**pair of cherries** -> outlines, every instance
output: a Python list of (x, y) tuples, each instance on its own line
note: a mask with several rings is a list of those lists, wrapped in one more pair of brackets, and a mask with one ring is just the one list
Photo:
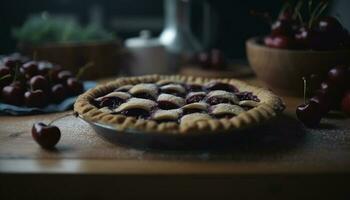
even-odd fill
[(190, 63), (196, 65), (200, 66), (201, 68), (208, 69), (221, 69), (226, 67), (227, 66), (227, 62), (223, 52), (221, 50), (217, 49), (213, 48), (215, 49), (209, 49), (209, 50), (197, 53), (190, 58)]
[[(345, 113), (350, 114), (350, 85), (348, 77), (350, 77), (350, 67), (338, 66), (330, 69), (327, 75), (327, 79), (320, 84), (320, 88), (314, 91), (313, 97), (309, 99), (309, 102), (298, 106), (296, 110), (296, 114), (299, 120), (309, 127), (317, 127), (319, 124), (323, 116), (327, 114), (330, 110), (335, 109), (341, 108)], [(304, 97), (305, 99), (306, 85), (306, 81), (304, 78)]]

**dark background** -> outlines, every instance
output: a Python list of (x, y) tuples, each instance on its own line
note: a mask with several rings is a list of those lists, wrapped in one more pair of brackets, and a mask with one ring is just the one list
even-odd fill
[[(25, 0), (12, 0), (0, 3), (0, 22), (1, 26), (0, 31), (0, 54), (9, 53), (16, 50), (16, 42), (11, 35), (11, 28), (20, 26), (29, 15), (46, 11), (52, 14), (65, 15), (71, 16), (77, 19), (81, 23), (85, 24), (96, 18), (101, 21), (106, 28), (116, 33), (122, 39), (136, 36), (141, 29), (150, 29), (156, 37), (159, 34), (163, 27), (164, 22), (163, 17), (163, 0), (37, 0), (33, 1)], [(242, 58), (245, 56), (244, 43), (247, 38), (258, 35), (266, 34), (270, 27), (260, 19), (250, 15), (250, 10), (256, 10), (267, 11), (273, 15), (276, 15), (283, 1), (281, 0), (238, 0), (234, 1), (224, 0), (208, 1), (218, 15), (216, 29), (217, 34), (213, 41), (211, 46), (222, 49), (226, 55), (232, 58)], [(340, 17), (343, 24), (349, 29), (350, 25), (350, 1), (344, 0), (333, 1), (329, 10), (332, 14), (336, 14)], [(193, 16), (192, 20), (193, 28), (195, 34), (200, 34), (200, 28), (198, 24), (201, 18), (198, 11), (202, 0), (193, 0), (192, 5)]]

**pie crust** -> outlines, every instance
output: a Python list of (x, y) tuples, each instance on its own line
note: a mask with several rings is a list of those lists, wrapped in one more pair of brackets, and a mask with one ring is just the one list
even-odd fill
[[(270, 91), (262, 88), (255, 87), (234, 79), (217, 79), (177, 75), (146, 75), (148, 76), (128, 77), (118, 78), (115, 80), (91, 89), (79, 96), (74, 105), (74, 110), (82, 118), (88, 121), (112, 126), (119, 130), (131, 129), (146, 133), (183, 134), (191, 134), (230, 132), (259, 124), (275, 116), (283, 111), (285, 107), (281, 99)], [(204, 92), (196, 91), (186, 94), (186, 89), (180, 84), (193, 84), (202, 86), (213, 82), (226, 83), (241, 91), (253, 93), (260, 101), (248, 100), (239, 100), (235, 94), (220, 90), (210, 91), (206, 94), (208, 98), (219, 95), (231, 103), (219, 103), (215, 105), (208, 105), (207, 103), (197, 102), (185, 104), (186, 97)], [(173, 109), (165, 110), (158, 109), (151, 114), (151, 119), (138, 118), (121, 114), (121, 112), (131, 108), (140, 108), (150, 112), (157, 104), (157, 100), (163, 100), (166, 99), (178, 107)], [(112, 110), (105, 107), (101, 108), (96, 107), (93, 102), (97, 99), (109, 95), (114, 96), (127, 101), (121, 104), (116, 108)], [(151, 94), (152, 99), (144, 99), (130, 95), (144, 93)], [(201, 111), (181, 116), (187, 109), (195, 109)], [(217, 118), (213, 118), (214, 115), (230, 114), (234, 117)], [(164, 90), (185, 94), (181, 97), (168, 93), (163, 93)], [(161, 121), (165, 119), (169, 120), (174, 120), (178, 119), (178, 122), (170, 121)], [(153, 87), (156, 82), (159, 88)], [(251, 107), (246, 111), (244, 107)]]

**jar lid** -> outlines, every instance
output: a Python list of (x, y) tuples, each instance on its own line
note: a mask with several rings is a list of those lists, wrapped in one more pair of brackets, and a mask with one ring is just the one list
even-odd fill
[(139, 37), (130, 38), (125, 41), (126, 47), (132, 48), (149, 47), (160, 46), (162, 45), (159, 40), (158, 38), (151, 38), (151, 31), (147, 30), (142, 30), (139, 35)]

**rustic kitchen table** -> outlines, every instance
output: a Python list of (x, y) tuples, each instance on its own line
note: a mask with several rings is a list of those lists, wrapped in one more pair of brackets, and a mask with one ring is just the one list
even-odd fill
[[(224, 197), (240, 199), (255, 199), (259, 198), (280, 199), (313, 199), (318, 198), (349, 199), (350, 193), (348, 182), (350, 170), (350, 119), (339, 113), (333, 113), (323, 120), (319, 129), (306, 129), (295, 118), (294, 112), (296, 105), (302, 102), (301, 98), (289, 97), (283, 97), (287, 107), (283, 115), (260, 127), (250, 130), (258, 134), (264, 134), (263, 140), (257, 142), (247, 143), (223, 150), (169, 151), (135, 149), (120, 145), (114, 145), (97, 135), (87, 123), (73, 116), (66, 117), (54, 123), (61, 128), (62, 137), (55, 150), (48, 151), (41, 148), (32, 140), (30, 131), (33, 123), (39, 121), (47, 122), (65, 113), (60, 113), (19, 117), (9, 116), (0, 116), (0, 199), (11, 199), (32, 197), (47, 199), (63, 199), (67, 197), (78, 199), (137, 198), (144, 197), (163, 198), (202, 197), (218, 199)], [(261, 84), (254, 80), (248, 80), (254, 84)]]

